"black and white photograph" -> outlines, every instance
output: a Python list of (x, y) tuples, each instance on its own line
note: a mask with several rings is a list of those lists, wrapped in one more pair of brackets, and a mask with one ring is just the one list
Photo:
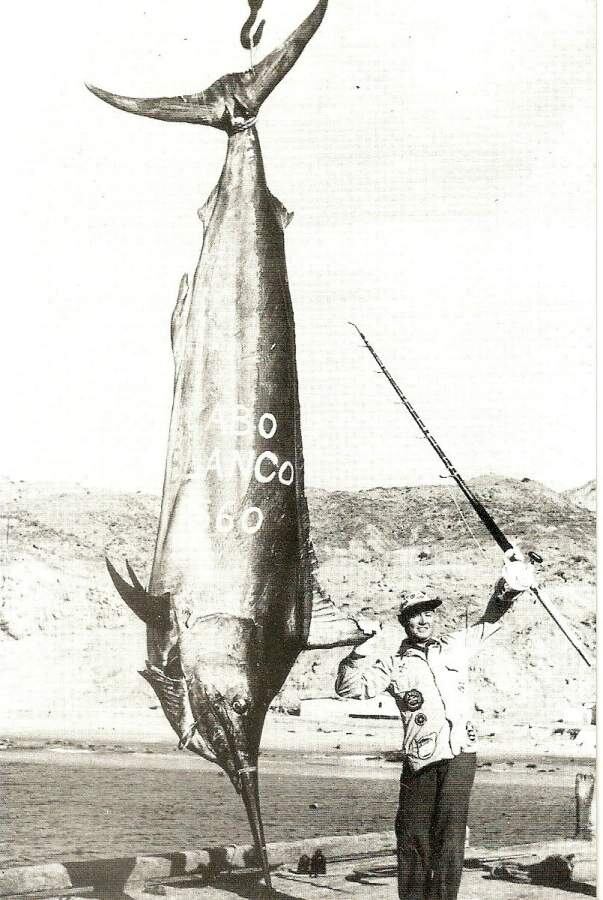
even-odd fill
[(554, 900), (596, 896), (596, 0), (438, 4), (333, 0), (108, 0), (104, 4), (57, 2), (9, 8), (5, 61), (5, 299), (2, 310), (3, 441), (0, 462), (0, 769), (0, 899), (181, 900), (367, 898), (382, 900)]

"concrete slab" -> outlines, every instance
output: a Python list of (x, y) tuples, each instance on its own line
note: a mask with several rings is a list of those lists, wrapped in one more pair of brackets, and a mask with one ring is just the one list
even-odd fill
[[(148, 856), (94, 860), (13, 868), (0, 873), (0, 897), (47, 897), (74, 895), (83, 889), (88, 898), (116, 897), (146, 900), (160, 896), (173, 900), (226, 900), (230, 898), (267, 899), (266, 892), (247, 868), (252, 847), (212, 847), (207, 850)], [(280, 867), (273, 871), (274, 900), (307, 900), (338, 896), (344, 898), (373, 898), (377, 900), (397, 900), (396, 868), (393, 835), (388, 833), (343, 837), (329, 837), (269, 845), (269, 858)], [(491, 850), (468, 848), (459, 900), (567, 900), (568, 889), (521, 884), (491, 878), (488, 867), (517, 863), (526, 866), (556, 854), (573, 857), (574, 867), (571, 892), (580, 896), (595, 896), (596, 850), (594, 843), (583, 841), (550, 841)], [(319, 844), (327, 857), (328, 875), (313, 878), (296, 874), (296, 865), (301, 852), (310, 853)], [(214, 885), (204, 886), (199, 878), (211, 860), (221, 870), (230, 869), (230, 874)]]
[[(352, 871), (348, 868), (332, 871), (326, 876), (311, 879), (284, 872), (273, 873), (274, 900), (319, 900), (336, 897), (381, 900), (399, 900), (395, 875), (370, 879), (371, 883), (359, 883), (347, 880), (346, 876)], [(458, 900), (568, 900), (568, 891), (558, 888), (511, 883), (492, 879), (483, 871), (469, 870), (464, 873)], [(261, 900), (267, 896), (251, 884), (248, 889), (241, 885), (234, 889), (165, 887), (162, 895), (171, 900), (239, 900), (244, 897), (253, 900)], [(576, 896), (594, 896), (594, 892), (584, 893), (576, 890)], [(140, 895), (139, 900), (150, 900), (150, 895)]]
[(0, 897), (22, 894), (29, 892), (51, 891), (70, 888), (72, 884), (68, 872), (61, 863), (45, 863), (45, 864), (15, 867), (0, 867)]
[[(290, 869), (284, 867), (272, 873), (274, 900), (319, 900), (336, 897), (381, 900), (398, 900), (395, 857), (376, 857), (362, 862), (344, 862), (330, 864), (328, 875), (314, 878), (297, 875)], [(567, 900), (568, 891), (560, 888), (521, 884), (492, 879), (486, 871), (481, 869), (465, 869), (458, 900)], [(236, 900), (241, 897), (250, 900), (265, 900), (266, 895), (258, 885), (250, 882), (246, 886), (243, 882), (220, 888), (215, 887), (167, 886), (155, 889), (154, 896), (159, 893), (170, 900)], [(572, 893), (578, 896), (595, 896), (594, 887), (573, 885)], [(349, 880), (355, 871), (371, 872), (358, 880)], [(139, 894), (136, 900), (151, 900), (151, 894)]]

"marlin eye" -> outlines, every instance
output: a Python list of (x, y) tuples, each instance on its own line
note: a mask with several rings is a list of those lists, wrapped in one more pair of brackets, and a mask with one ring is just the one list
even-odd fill
[(233, 700), (231, 705), (233, 710), (238, 714), (242, 715), (246, 713), (249, 707), (249, 701), (243, 697), (237, 696)]

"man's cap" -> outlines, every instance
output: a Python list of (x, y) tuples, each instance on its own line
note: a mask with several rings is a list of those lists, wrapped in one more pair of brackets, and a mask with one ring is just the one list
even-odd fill
[(434, 594), (426, 592), (418, 592), (405, 594), (399, 606), (398, 617), (405, 620), (425, 610), (434, 610), (442, 604), (442, 600)]

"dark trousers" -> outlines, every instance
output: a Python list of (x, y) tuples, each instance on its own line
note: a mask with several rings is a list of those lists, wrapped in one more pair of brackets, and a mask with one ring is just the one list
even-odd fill
[(464, 846), (470, 794), (475, 775), (476, 753), (462, 753), (453, 759), (440, 761), (414, 773), (405, 761), (401, 778), (399, 805), (395, 826), (397, 841), (399, 897), (403, 900), (456, 900), (460, 884), (464, 859)]

